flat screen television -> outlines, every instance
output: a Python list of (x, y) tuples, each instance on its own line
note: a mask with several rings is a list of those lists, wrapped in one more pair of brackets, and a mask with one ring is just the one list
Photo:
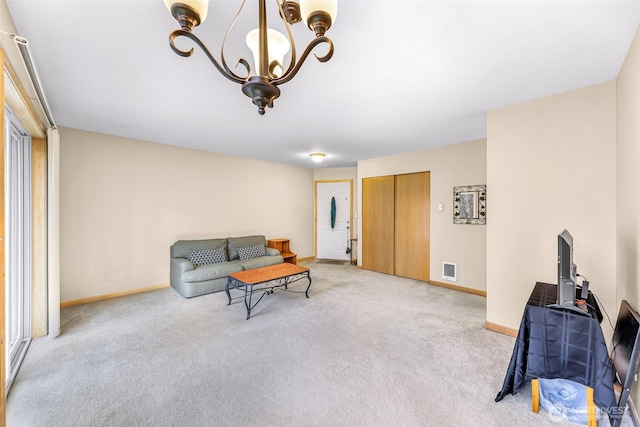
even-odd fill
[(640, 349), (638, 345), (640, 338), (640, 316), (630, 305), (626, 300), (622, 300), (612, 340), (612, 344), (611, 359), (616, 380), (622, 387), (615, 411), (610, 414), (612, 427), (620, 427), (630, 394), (630, 389), (634, 383), (640, 362)]
[[(568, 310), (583, 315), (591, 316), (586, 309), (586, 305), (582, 305), (583, 309), (576, 307), (577, 268), (573, 261), (573, 239), (570, 233), (565, 228), (557, 236), (558, 253), (557, 260), (557, 298), (556, 303), (549, 306), (550, 308)], [(589, 292), (585, 292), (585, 300), (588, 293)], [(582, 289), (587, 291), (588, 288)]]
[(615, 371), (617, 380), (624, 388), (628, 388), (632, 385), (639, 366), (640, 358), (640, 348), (638, 348), (638, 344), (640, 329), (640, 316), (630, 305), (626, 300), (622, 300), (613, 336), (611, 358)]
[(571, 234), (565, 229), (558, 234), (557, 283), (557, 305), (563, 307), (574, 307), (576, 296), (577, 270), (576, 266), (573, 261), (573, 239)]

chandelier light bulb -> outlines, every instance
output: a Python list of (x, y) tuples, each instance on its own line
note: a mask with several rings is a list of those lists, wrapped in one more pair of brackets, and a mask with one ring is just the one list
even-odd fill
[(300, 8), (302, 20), (306, 22), (309, 16), (314, 12), (321, 11), (325, 12), (331, 16), (332, 22), (335, 22), (336, 17), (337, 13), (337, 0), (300, 0)]
[(323, 35), (335, 21), (337, 13), (337, 0), (300, 0), (300, 14), (302, 19), (310, 28), (316, 32), (316, 35)]
[(183, 28), (190, 30), (194, 27), (204, 22), (207, 16), (209, 0), (164, 0), (165, 5), (167, 8), (180, 23)]
[[(290, 46), (288, 39), (281, 33), (273, 29), (267, 28), (268, 48), (268, 63), (271, 70), (266, 70), (269, 75), (265, 76), (276, 78), (281, 76), (283, 72), (284, 57), (289, 52)], [(246, 39), (246, 44), (251, 50), (254, 57), (255, 75), (260, 75), (259, 64), (260, 60), (259, 29), (257, 28), (248, 33)]]

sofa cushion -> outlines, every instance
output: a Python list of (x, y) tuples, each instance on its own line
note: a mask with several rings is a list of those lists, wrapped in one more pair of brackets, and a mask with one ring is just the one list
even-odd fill
[(240, 265), (246, 270), (273, 265), (280, 264), (284, 262), (283, 256), (278, 255), (276, 256), (263, 256), (247, 260), (237, 260), (232, 262), (237, 263)]
[(218, 263), (227, 261), (225, 252), (225, 248), (218, 248), (214, 249), (193, 250), (189, 251), (189, 259), (196, 267), (203, 265)]
[(265, 255), (269, 256), (273, 256), (280, 255), (280, 251), (277, 249), (268, 247), (266, 248), (265, 249)]
[(182, 278), (183, 282), (199, 282), (221, 278), (226, 278), (231, 273), (243, 271), (243, 266), (235, 262), (226, 261), (220, 263), (204, 265), (200, 266), (193, 270), (183, 273)]
[(255, 236), (235, 237), (228, 238), (227, 254), (230, 261), (239, 259), (238, 248), (243, 247), (247, 247), (262, 244), (266, 247), (267, 245), (266, 239), (264, 235), (253, 235)]
[(242, 261), (245, 260), (256, 258), (261, 256), (265, 256), (266, 252), (265, 251), (265, 247), (263, 244), (253, 245), (254, 246), (244, 247), (238, 248), (239, 259)]
[[(170, 249), (170, 254), (172, 258), (177, 258), (179, 257), (188, 259), (189, 255), (189, 251), (194, 250), (225, 248), (226, 250), (227, 238), (221, 239), (190, 240), (181, 240), (174, 243)], [(226, 259), (230, 259), (228, 255)]]

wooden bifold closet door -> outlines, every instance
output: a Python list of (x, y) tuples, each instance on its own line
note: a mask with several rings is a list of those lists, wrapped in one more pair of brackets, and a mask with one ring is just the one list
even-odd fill
[(426, 281), (430, 280), (430, 172), (425, 172), (377, 177), (363, 179), (362, 242), (362, 266), (366, 269)]
[(362, 242), (362, 268), (389, 274), (394, 274), (394, 234), (395, 176), (383, 176), (363, 179), (363, 190), (362, 227), (363, 233)]
[(429, 281), (430, 269), (430, 226), (430, 172), (395, 175), (395, 256), (394, 275), (425, 281)]

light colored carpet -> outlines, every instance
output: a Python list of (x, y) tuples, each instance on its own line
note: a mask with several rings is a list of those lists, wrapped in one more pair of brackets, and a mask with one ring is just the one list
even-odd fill
[[(264, 297), (248, 321), (242, 299), (228, 307), (225, 292), (189, 299), (182, 298), (171, 288), (63, 309), (61, 335), (55, 339), (45, 338), (34, 340), (8, 397), (8, 426), (484, 426), (572, 426), (576, 425), (550, 417), (547, 412), (531, 413), (529, 386), (498, 403), (493, 400), (501, 387), (515, 339), (484, 329), (485, 298), (351, 267), (308, 263), (313, 280), (309, 300), (302, 294), (280, 292)], [(609, 426), (608, 419), (598, 425)]]

